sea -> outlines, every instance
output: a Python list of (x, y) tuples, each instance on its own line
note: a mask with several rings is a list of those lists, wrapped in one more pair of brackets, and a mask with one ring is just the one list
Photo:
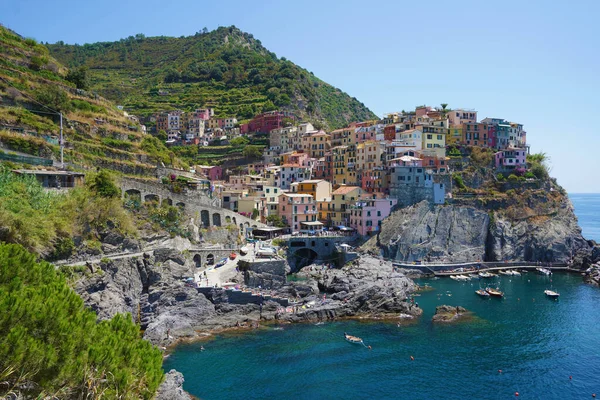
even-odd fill
[[(457, 282), (447, 278), (418, 280), (421, 285), (430, 285), (431, 289), (414, 298), (425, 313), (419, 320), (398, 325), (391, 323), (347, 321), (313, 324), (271, 325), (249, 332), (220, 335), (209, 341), (179, 345), (164, 363), (164, 370), (176, 369), (185, 375), (184, 390), (202, 399), (453, 399), (592, 399), (592, 394), (600, 394), (600, 289), (583, 284), (580, 275), (561, 273), (545, 276), (531, 272), (518, 276), (499, 276), (491, 280)], [(572, 194), (571, 198), (585, 238), (600, 241), (600, 195)], [(445, 325), (430, 322), (437, 305), (465, 306), (473, 315), (466, 321)], [(477, 289), (492, 284), (505, 292), (505, 299), (484, 299), (473, 293)], [(366, 345), (348, 343), (343, 339), (344, 332), (361, 337)], [(557, 301), (544, 296), (544, 289), (553, 289), (561, 294)]]

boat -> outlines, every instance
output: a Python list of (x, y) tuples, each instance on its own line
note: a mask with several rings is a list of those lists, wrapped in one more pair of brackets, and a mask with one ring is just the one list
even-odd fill
[(537, 271), (542, 274), (547, 275), (551, 275), (552, 273), (549, 269), (543, 268), (536, 268), (536, 272)]
[(225, 265), (226, 264), (228, 259), (226, 258), (224, 258), (216, 264), (214, 268), (219, 268)]
[(347, 342), (358, 344), (363, 344), (363, 340), (360, 338), (355, 336), (349, 335), (346, 333), (344, 333), (345, 338)]
[(545, 290), (544, 292), (546, 296), (550, 297), (551, 298), (557, 298), (561, 295), (560, 294), (552, 290)]
[(475, 291), (476, 294), (483, 297), (489, 297), (490, 295), (487, 291), (482, 289), (479, 289)]
[(249, 250), (248, 247), (244, 246), (243, 245), (240, 249), (240, 253), (241, 255), (245, 255), (248, 254)]
[(479, 275), (481, 278), (490, 278), (494, 276), (493, 274), (486, 272), (480, 272)]
[(517, 276), (521, 276), (521, 273), (520, 272), (516, 270), (512, 270), (511, 273), (512, 271), (512, 275)]
[(503, 270), (499, 271), (499, 274), (507, 276), (511, 275), (509, 276), (512, 276), (513, 275), (511, 271), (506, 271)]
[(504, 295), (504, 293), (497, 288), (496, 289), (490, 288), (489, 287), (485, 289), (487, 293), (491, 296), (498, 297), (503, 297)]

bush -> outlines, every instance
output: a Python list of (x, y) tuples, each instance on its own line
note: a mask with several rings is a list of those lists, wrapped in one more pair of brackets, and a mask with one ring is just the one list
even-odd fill
[(128, 315), (117, 315), (110, 320), (97, 323), (95, 313), (85, 307), (83, 301), (67, 284), (66, 280), (47, 262), (36, 262), (36, 257), (18, 245), (0, 244), (0, 359), (0, 368), (3, 384), (0, 388), (0, 397), (7, 396), (13, 387), (21, 388), (24, 398), (98, 398), (149, 399), (153, 397), (163, 377), (161, 352), (146, 341), (141, 339), (139, 329)]
[(524, 176), (527, 179), (534, 179), (537, 177), (532, 173), (534, 172), (528, 171), (527, 171)]
[[(41, 87), (36, 91), (35, 96), (37, 101), (50, 108), (59, 111), (63, 112), (67, 112), (71, 110), (71, 104), (67, 95), (63, 89), (56, 85), (46, 85)], [(49, 111), (42, 107), (43, 111)]]
[(497, 180), (501, 182), (504, 181), (505, 181), (505, 177), (503, 173), (498, 173), (496, 177), (497, 177)]
[(110, 198), (116, 198), (121, 196), (121, 191), (115, 182), (114, 178), (111, 173), (107, 170), (101, 170), (98, 174), (92, 177), (90, 185), (90, 189), (96, 193), (101, 197)]
[(549, 178), (549, 174), (547, 169), (545, 165), (539, 164), (534, 164), (531, 168), (531, 173), (537, 178), (541, 180), (548, 180)]
[(512, 183), (517, 182), (519, 181), (519, 177), (514, 174), (510, 174), (508, 177), (508, 181)]
[(454, 181), (459, 189), (466, 189), (466, 185), (465, 185), (462, 177), (460, 174), (454, 173), (452, 176)]

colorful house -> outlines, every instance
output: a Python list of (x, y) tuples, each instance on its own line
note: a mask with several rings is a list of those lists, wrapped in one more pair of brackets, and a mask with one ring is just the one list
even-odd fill
[(342, 186), (332, 193), (332, 199), (330, 204), (329, 202), (329, 209), (327, 213), (327, 220), (328, 224), (333, 226), (348, 225), (350, 220), (349, 207), (357, 201), (363, 192), (361, 188), (357, 186)]
[(310, 194), (317, 202), (321, 201), (325, 199), (331, 198), (332, 192), (332, 184), (328, 181), (320, 179), (314, 180), (307, 180), (300, 182), (295, 183), (291, 185), (292, 192), (295, 193), (306, 194)]
[(291, 193), (284, 193), (279, 196), (278, 210), (280, 218), (291, 228), (293, 232), (297, 232), (303, 229), (301, 222), (317, 222), (317, 215), (318, 213), (316, 203), (313, 197), (309, 194)]
[(362, 196), (355, 204), (350, 207), (350, 227), (354, 228), (359, 234), (364, 236), (376, 234), (380, 231), (382, 221), (389, 216), (393, 208), (397, 203), (397, 199), (383, 198), (374, 198), (374, 196)]
[(518, 168), (526, 168), (526, 155), (527, 151), (523, 148), (510, 148), (508, 149), (502, 150), (495, 153), (495, 167), (500, 170), (512, 170)]

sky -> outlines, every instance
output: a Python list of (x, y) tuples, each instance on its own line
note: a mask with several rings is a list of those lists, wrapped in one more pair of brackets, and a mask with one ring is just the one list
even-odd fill
[(551, 174), (571, 193), (600, 192), (600, 182), (595, 171), (600, 165), (600, 124), (594, 123), (600, 103), (600, 0), (545, 1), (529, 0), (480, 1), (466, 0), (455, 2), (431, 0), (425, 2), (389, 0), (358, 1), (354, 0), (305, 0), (297, 2), (268, 0), (186, 0), (170, 2), (150, 0), (101, 1), (61, 0), (0, 0), (0, 23), (22, 35), (46, 42), (87, 43), (116, 40), (140, 33), (150, 36), (189, 36), (201, 30), (233, 25), (254, 35), (269, 50), (292, 61), (361, 101), (379, 116), (391, 111), (410, 110), (421, 104), (436, 106), (447, 102), (450, 108), (477, 109), (479, 118), (494, 117), (524, 124), (532, 152), (545, 152), (550, 156)]

